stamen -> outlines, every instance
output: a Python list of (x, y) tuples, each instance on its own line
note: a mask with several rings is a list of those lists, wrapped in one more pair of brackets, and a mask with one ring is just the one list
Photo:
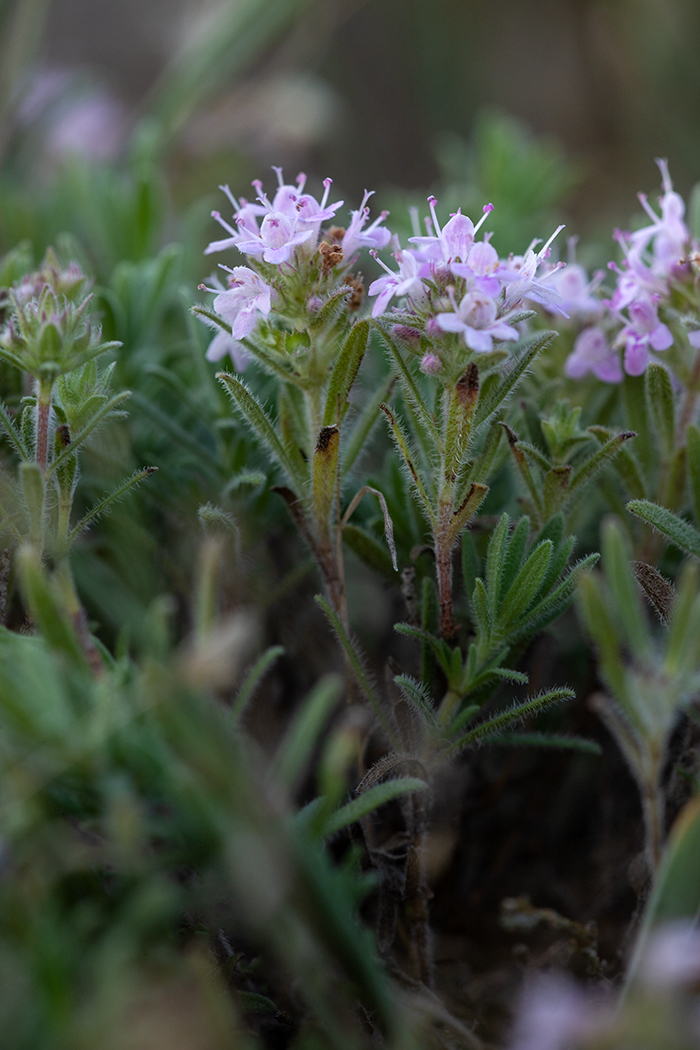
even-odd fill
[(278, 182), (278, 186), (281, 188), (284, 184), (283, 175), (283, 171), (282, 167), (279, 167), (272, 165), (272, 169), (275, 173), (277, 177)]
[(409, 213), (413, 235), (417, 237), (421, 236), (418, 210), (416, 206), (409, 206)]
[(639, 192), (637, 196), (644, 209), (656, 226), (661, 220), (659, 216), (658, 217), (649, 204), (648, 199), (646, 194)]
[(332, 179), (327, 177), (323, 181), (324, 188), (324, 192), (320, 206), (321, 210), (325, 208), (326, 203), (328, 199), (330, 188), (332, 184)]
[(299, 191), (302, 192), (307, 180), (307, 176), (304, 172), (300, 172), (297, 177), (296, 181)]
[(552, 243), (559, 233), (565, 228), (565, 224), (561, 224), (554, 232), (546, 242), (543, 247), (538, 253), (539, 258), (545, 258), (548, 251)]
[(212, 211), (211, 216), (232, 236), (236, 236), (238, 235), (237, 231), (232, 228), (222, 217), (218, 211)]
[(483, 209), (483, 216), (479, 221), (474, 227), (474, 235), (478, 231), (488, 216), (494, 209), (493, 204), (486, 204)]
[(567, 240), (567, 260), (570, 265), (574, 265), (576, 261), (576, 247), (579, 239), (578, 235), (572, 235)]
[(384, 270), (392, 277), (397, 277), (396, 273), (389, 268), (379, 257), (378, 253), (375, 249), (371, 249), (369, 253), (371, 257), (375, 259)]
[(434, 228), (437, 237), (441, 237), (441, 229), (436, 214), (435, 207), (437, 203), (437, 199), (432, 195), (426, 200), (428, 200)]
[(225, 194), (236, 212), (240, 210), (241, 205), (237, 202), (230, 189), (228, 185), (220, 185), (218, 188)]
[(659, 168), (662, 176), (662, 185), (665, 193), (669, 193), (673, 191), (673, 186), (668, 167), (668, 160), (665, 158), (656, 158), (655, 161)]

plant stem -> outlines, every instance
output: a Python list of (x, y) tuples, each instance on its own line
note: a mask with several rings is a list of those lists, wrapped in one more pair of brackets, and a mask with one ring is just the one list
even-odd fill
[(658, 869), (661, 860), (664, 837), (664, 826), (665, 804), (663, 793), (660, 789), (657, 782), (649, 780), (642, 788), (642, 804), (645, 828), (646, 850), (650, 873), (653, 877)]
[(440, 632), (445, 640), (450, 641), (456, 635), (456, 628), (454, 623), (452, 601), (452, 579), (453, 575), (452, 558), (453, 541), (450, 535), (453, 511), (452, 484), (445, 484), (441, 493), (438, 506), (437, 525), (434, 536), (434, 543), (440, 617)]
[(38, 392), (37, 407), (36, 446), (36, 462), (45, 474), (48, 462), (48, 444), (51, 406), (51, 396), (53, 384), (40, 379)]

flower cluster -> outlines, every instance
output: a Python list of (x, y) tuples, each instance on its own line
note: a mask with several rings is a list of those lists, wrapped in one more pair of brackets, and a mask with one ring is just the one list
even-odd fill
[(89, 313), (92, 296), (86, 292), (88, 279), (75, 262), (63, 268), (50, 248), (40, 268), (17, 281), (0, 305), (4, 306), (6, 319), (0, 334), (0, 345), (4, 359), (38, 379), (52, 383), (58, 376), (71, 372), (101, 352), (101, 331), (91, 320)]
[[(609, 268), (617, 275), (616, 286), (610, 298), (600, 301), (600, 316), (591, 318), (576, 340), (566, 364), (566, 373), (574, 379), (591, 372), (605, 382), (619, 382), (625, 373), (634, 376), (641, 375), (655, 354), (669, 349), (674, 342), (674, 335), (659, 315), (679, 298), (686, 301), (693, 277), (691, 258), (696, 246), (684, 221), (685, 205), (680, 195), (674, 191), (665, 160), (657, 160), (662, 176), (662, 195), (659, 202), (660, 215), (655, 212), (644, 193), (638, 197), (651, 223), (633, 232), (615, 231), (615, 237), (623, 253), (622, 264), (609, 263)], [(692, 346), (700, 346), (700, 330), (687, 335)]]
[(360, 248), (385, 248), (392, 235), (383, 223), (388, 213), (383, 212), (371, 222), (368, 201), (373, 193), (366, 191), (359, 209), (353, 210), (347, 228), (331, 225), (323, 235), (322, 226), (332, 220), (344, 202), (340, 200), (329, 203), (332, 179), (324, 179), (324, 192), (320, 201), (305, 191), (306, 176), (300, 173), (294, 185), (284, 183), (282, 169), (275, 168), (279, 185), (271, 201), (259, 180), (252, 182), (256, 193), (255, 202), (233, 196), (228, 186), (220, 186), (233, 207), (233, 226), (216, 211), (212, 215), (228, 235), (224, 238), (211, 242), (205, 252), (209, 254), (234, 248), (247, 257), (248, 266), (222, 267), (229, 275), (226, 288), (218, 282), (206, 289), (215, 293), (214, 310), (231, 328), (231, 334), (219, 331), (206, 352), (208, 360), (219, 360), (229, 352), (239, 368), (245, 364), (245, 353), (239, 341), (250, 335), (260, 319), (267, 318), (275, 304), (284, 305), (285, 315), (303, 326), (319, 311), (331, 290), (341, 282), (345, 283), (350, 308), (357, 308), (363, 291), (360, 280), (350, 274)]
[(567, 317), (564, 300), (555, 280), (564, 264), (549, 267), (546, 263), (552, 242), (563, 227), (558, 228), (538, 252), (534, 241), (523, 255), (501, 259), (487, 234), (479, 241), (475, 236), (494, 207), (490, 203), (485, 206), (480, 220), (476, 224), (458, 209), (441, 228), (436, 211), (436, 198), (428, 197), (430, 216), (426, 218), (426, 235), (416, 228), (407, 249), (400, 248), (397, 241), (394, 256), (399, 268), (395, 272), (381, 262), (387, 274), (374, 281), (368, 295), (377, 297), (372, 312), (375, 317), (384, 314), (392, 298), (404, 298), (407, 317), (396, 317), (402, 328), (414, 326), (417, 337), (425, 333), (431, 344), (421, 363), (422, 370), (430, 375), (439, 373), (454, 347), (455, 334), (471, 352), (484, 353), (492, 351), (495, 343), (518, 340), (520, 334), (513, 323), (526, 301), (540, 304)]

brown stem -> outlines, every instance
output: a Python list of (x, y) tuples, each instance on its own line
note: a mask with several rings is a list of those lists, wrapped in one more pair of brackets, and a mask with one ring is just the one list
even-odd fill
[(453, 615), (452, 592), (452, 579), (453, 575), (452, 556), (452, 543), (449, 537), (449, 527), (451, 523), (452, 511), (452, 504), (445, 501), (440, 504), (438, 526), (434, 540), (440, 614), (440, 632), (447, 642), (454, 638), (456, 631)]
[(426, 861), (427, 829), (427, 815), (424, 801), (417, 795), (412, 795), (410, 801), (412, 811), (408, 829), (412, 833), (407, 855), (406, 873), (405, 910), (409, 935), (410, 953), (415, 975), (422, 984), (429, 988), (433, 986), (433, 957), (432, 938), (429, 923), (429, 902), (433, 895), (427, 883)]

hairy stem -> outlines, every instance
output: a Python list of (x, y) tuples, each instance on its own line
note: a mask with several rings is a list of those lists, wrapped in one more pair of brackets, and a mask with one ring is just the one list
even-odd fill
[(37, 403), (36, 446), (36, 461), (42, 472), (46, 471), (48, 463), (48, 446), (51, 404), (51, 395), (53, 384), (40, 380)]
[(450, 534), (450, 527), (452, 522), (453, 504), (451, 486), (448, 491), (442, 490), (438, 510), (437, 526), (434, 537), (435, 558), (440, 616), (440, 632), (447, 642), (455, 637), (456, 631), (453, 615), (452, 594), (452, 579), (453, 575), (452, 556), (453, 539)]

